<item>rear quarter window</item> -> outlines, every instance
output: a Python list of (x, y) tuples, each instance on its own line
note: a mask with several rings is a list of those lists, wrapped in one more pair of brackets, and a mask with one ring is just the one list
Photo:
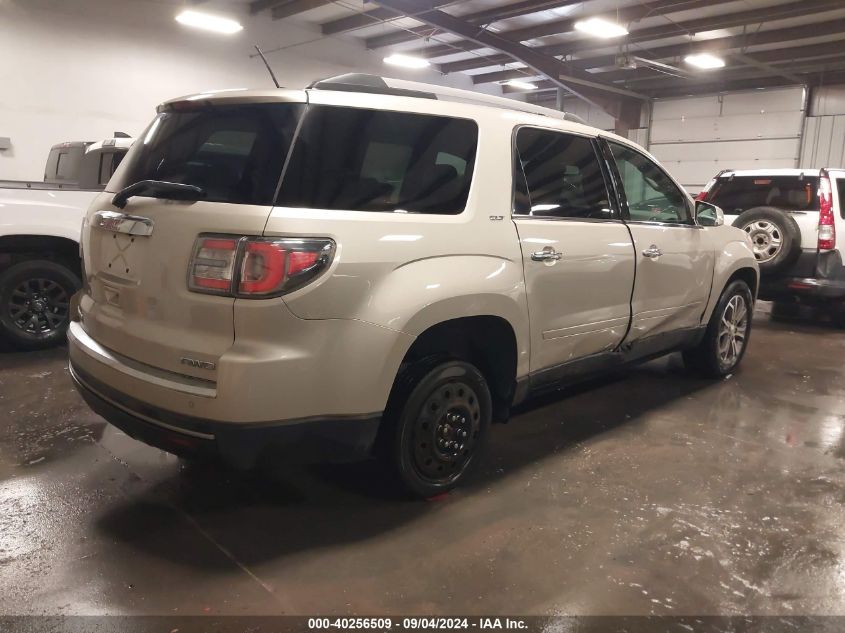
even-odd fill
[(459, 214), (465, 209), (474, 169), (479, 129), (474, 121), (441, 116), (329, 106), (310, 106), (293, 149), (277, 204), (290, 207), (341, 210), (441, 214)]

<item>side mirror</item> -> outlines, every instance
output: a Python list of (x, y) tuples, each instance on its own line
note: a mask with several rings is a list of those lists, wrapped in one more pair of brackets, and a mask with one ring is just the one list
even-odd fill
[(724, 212), (720, 207), (704, 201), (695, 201), (695, 208), (696, 223), (701, 226), (710, 227), (722, 226), (724, 223)]

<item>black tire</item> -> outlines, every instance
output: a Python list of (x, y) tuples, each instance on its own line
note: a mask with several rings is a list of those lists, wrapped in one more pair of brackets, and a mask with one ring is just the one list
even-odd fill
[(64, 341), (69, 320), (71, 296), (82, 286), (79, 277), (66, 266), (51, 260), (26, 260), (9, 267), (0, 274), (0, 335), (15, 348), (26, 350), (43, 349)]
[[(688, 368), (706, 377), (713, 378), (720, 378), (734, 372), (744, 356), (750, 338), (752, 325), (753, 299), (748, 285), (743, 280), (735, 280), (725, 288), (714, 310), (704, 336), (698, 345), (694, 348), (684, 351), (683, 356), (685, 364)], [(738, 348), (733, 348), (730, 344), (725, 346), (728, 337), (734, 337), (730, 330), (726, 333), (723, 328), (723, 316), (729, 323), (737, 313), (733, 307), (735, 298), (743, 303), (745, 308), (744, 326), (737, 325), (736, 331), (743, 334), (742, 341)], [(725, 358), (725, 350), (729, 352)]]
[(449, 491), (464, 481), (478, 462), (488, 435), (492, 417), (492, 399), (486, 379), (474, 365), (460, 360), (437, 358), (426, 358), (403, 367), (396, 380), (385, 415), (386, 433), (384, 445), (385, 457), (407, 491), (418, 497), (427, 498)]
[[(800, 229), (794, 219), (790, 215), (778, 208), (765, 206), (751, 208), (745, 211), (734, 221), (733, 226), (748, 232), (754, 244), (754, 253), (762, 273), (773, 274), (784, 271), (796, 261), (801, 252), (801, 238)], [(776, 236), (780, 241), (779, 246), (775, 248), (773, 237)]]

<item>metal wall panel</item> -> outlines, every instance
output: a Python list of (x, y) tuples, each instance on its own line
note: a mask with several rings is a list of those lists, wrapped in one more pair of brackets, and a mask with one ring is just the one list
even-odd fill
[(845, 167), (845, 115), (837, 115), (833, 116), (814, 116), (806, 118), (799, 166), (809, 168), (838, 167)]
[(583, 119), (590, 125), (597, 128), (610, 131), (614, 130), (615, 126), (615, 122), (614, 118), (601, 109), (579, 99), (565, 99), (563, 105), (563, 111), (577, 115)]
[(812, 92), (810, 103), (809, 114), (812, 116), (820, 116), (845, 114), (845, 86), (841, 85), (826, 86), (815, 88)]
[(648, 142), (648, 129), (644, 127), (645, 128), (634, 128), (629, 130), (628, 135), (628, 139), (636, 143), (645, 148)]

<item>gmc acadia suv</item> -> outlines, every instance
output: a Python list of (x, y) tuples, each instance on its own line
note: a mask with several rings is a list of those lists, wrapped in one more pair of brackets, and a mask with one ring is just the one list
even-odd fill
[(92, 203), (83, 232), (84, 286), (77, 299), (69, 332), (71, 372), (77, 387), (94, 410), (133, 437), (179, 455), (215, 455), (243, 468), (265, 459), (305, 461), (348, 460), (382, 455), (411, 492), (426, 497), (453, 488), (476, 462), (492, 422), (507, 420), (511, 406), (532, 394), (596, 372), (682, 349), (687, 364), (712, 377), (735, 370), (748, 344), (759, 269), (744, 232), (723, 224), (718, 207), (693, 201), (650, 155), (629, 141), (573, 121), (570, 115), (501, 98), (369, 76), (348, 75), (314, 83), (308, 90), (236, 91), (202, 94), (167, 102), (127, 155), (105, 192)]

